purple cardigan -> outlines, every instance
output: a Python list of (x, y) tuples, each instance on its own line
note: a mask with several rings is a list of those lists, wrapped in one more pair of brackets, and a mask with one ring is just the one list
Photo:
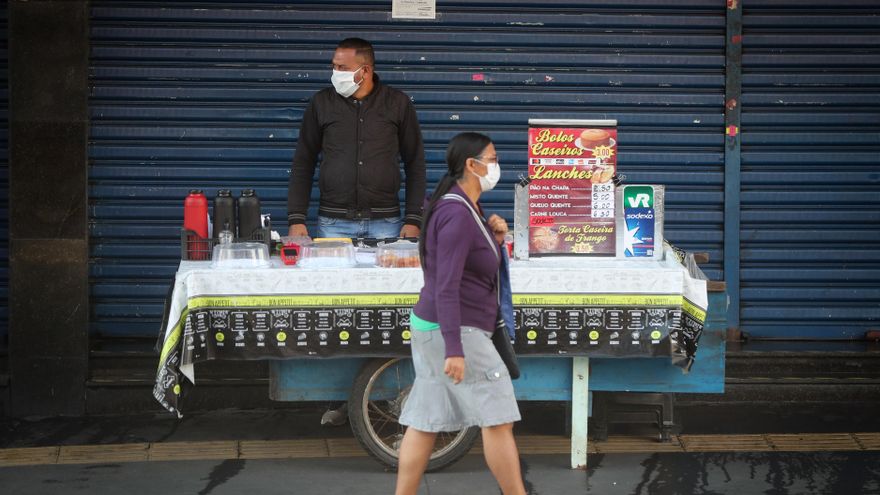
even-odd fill
[[(492, 253), (492, 248), (479, 228), (467, 206), (456, 200), (447, 199), (438, 201), (427, 226), (425, 251), (424, 286), (421, 290), (419, 300), (413, 310), (421, 319), (439, 323), (444, 340), (446, 357), (464, 356), (461, 341), (461, 326), (472, 326), (489, 331), (494, 330), (497, 313), (496, 279), (499, 267), (500, 247), (494, 242), (498, 255)], [(470, 200), (458, 185), (453, 185), (449, 192), (461, 196), (473, 206)], [(491, 230), (484, 221), (487, 230), (491, 235)]]

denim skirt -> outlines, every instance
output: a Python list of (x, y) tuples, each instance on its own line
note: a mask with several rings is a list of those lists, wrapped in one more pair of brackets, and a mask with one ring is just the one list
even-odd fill
[(461, 332), (462, 345), (465, 356), (465, 372), (463, 380), (457, 385), (444, 373), (445, 359), (444, 339), (440, 330), (412, 331), (411, 348), (416, 378), (398, 422), (424, 432), (456, 431), (472, 426), (487, 427), (519, 421), (521, 417), (516, 401), (510, 376), (491, 340), (491, 333), (475, 327), (463, 326)]

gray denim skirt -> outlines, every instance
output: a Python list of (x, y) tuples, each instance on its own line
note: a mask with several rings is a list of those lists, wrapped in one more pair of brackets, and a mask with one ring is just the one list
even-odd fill
[(521, 419), (509, 373), (492, 342), (490, 333), (474, 327), (463, 326), (461, 332), (462, 345), (465, 356), (465, 376), (457, 386), (444, 372), (445, 362), (445, 348), (443, 335), (440, 330), (412, 332), (411, 347), (416, 378), (398, 422), (424, 432), (456, 431), (472, 426), (486, 427), (514, 422)]

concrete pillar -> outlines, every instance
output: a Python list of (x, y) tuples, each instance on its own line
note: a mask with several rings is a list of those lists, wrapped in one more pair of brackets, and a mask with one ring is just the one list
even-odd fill
[(43, 415), (79, 415), (85, 412), (85, 386), (88, 374), (88, 318), (89, 314), (87, 181), (89, 4), (84, 1), (34, 1), (10, 0), (8, 4), (9, 24), (10, 150), (10, 204), (9, 359), (12, 415), (16, 416)]

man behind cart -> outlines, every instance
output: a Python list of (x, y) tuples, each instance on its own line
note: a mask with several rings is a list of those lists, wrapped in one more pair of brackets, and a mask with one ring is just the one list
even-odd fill
[[(359, 38), (348, 38), (338, 44), (332, 60), (332, 86), (319, 91), (312, 97), (304, 113), (289, 180), (288, 211), (289, 235), (294, 236), (307, 236), (306, 220), (315, 168), (320, 156), (318, 184), (320, 193), (318, 215), (317, 237), (418, 237), (426, 178), (423, 141), (414, 106), (407, 95), (382, 83), (374, 71), (374, 52), (371, 43)], [(402, 217), (398, 198), (401, 185), (400, 164), (402, 160), (405, 172), (405, 209)]]
[[(289, 181), (288, 202), (289, 236), (309, 236), (306, 222), (315, 168), (320, 156), (319, 179), (319, 201), (317, 237), (367, 237), (371, 238), (418, 237), (426, 179), (423, 141), (415, 109), (407, 95), (382, 83), (374, 70), (375, 59), (373, 47), (368, 41), (358, 38), (348, 38), (338, 43), (332, 61), (332, 86), (319, 91), (311, 98), (303, 116)], [(337, 409), (328, 411), (321, 420), (322, 424), (344, 424), (347, 418), (346, 406), (341, 403)], [(405, 211), (401, 218), (399, 198), (401, 184), (400, 161), (405, 169)]]

